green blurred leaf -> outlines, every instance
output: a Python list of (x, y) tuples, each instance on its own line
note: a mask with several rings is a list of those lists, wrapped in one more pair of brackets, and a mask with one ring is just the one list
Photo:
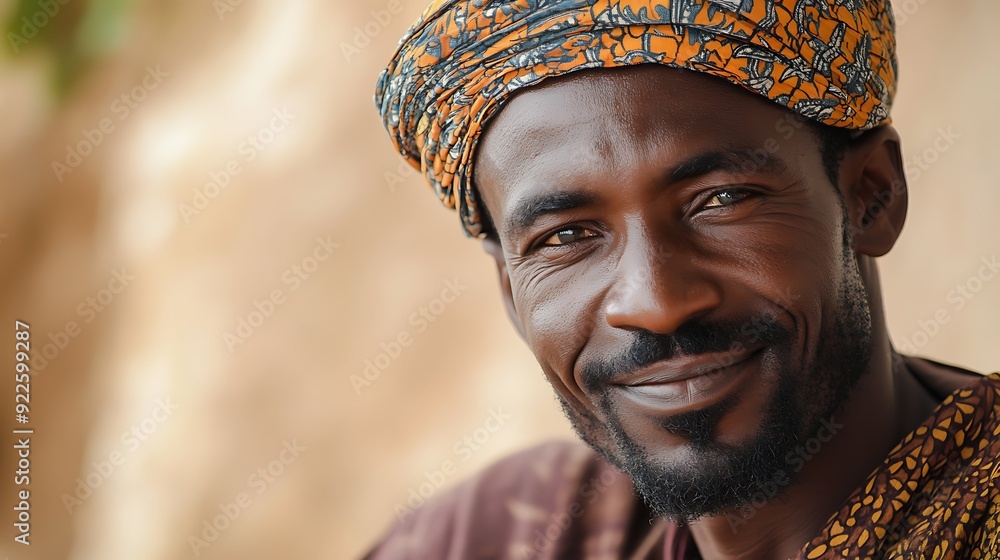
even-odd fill
[(53, 57), (53, 87), (57, 94), (64, 96), (92, 65), (94, 61), (120, 48), (124, 37), (125, 21), (129, 0), (16, 0), (4, 26), (6, 53), (16, 61), (19, 55), (30, 50), (41, 51)]

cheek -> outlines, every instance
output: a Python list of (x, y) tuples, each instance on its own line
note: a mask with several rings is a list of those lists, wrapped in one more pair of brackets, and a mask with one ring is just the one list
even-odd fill
[(518, 314), (524, 328), (528, 343), (546, 375), (563, 396), (572, 400), (582, 400), (582, 392), (574, 376), (574, 372), (578, 357), (591, 339), (595, 331), (595, 326), (601, 317), (600, 307), (602, 284), (600, 280), (562, 271), (550, 274), (543, 278), (523, 271), (516, 280), (512, 277), (512, 289)]
[(715, 231), (713, 236), (706, 239), (706, 245), (720, 248), (705, 259), (704, 265), (716, 269), (720, 275), (737, 273), (739, 282), (755, 293), (789, 312), (809, 314), (819, 310), (823, 302), (837, 295), (837, 283), (843, 260), (841, 248), (843, 240), (840, 208), (831, 192), (828, 197), (811, 197), (793, 200), (772, 202), (755, 214), (752, 219)]

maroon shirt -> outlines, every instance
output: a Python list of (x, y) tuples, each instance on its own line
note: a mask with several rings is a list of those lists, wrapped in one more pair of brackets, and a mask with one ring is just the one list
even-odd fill
[(365, 557), (371, 560), (433, 559), (438, 560), (474, 560), (479, 559), (548, 560), (567, 558), (595, 560), (662, 559), (666, 522), (655, 519), (635, 495), (629, 478), (607, 464), (589, 448), (580, 443), (550, 442), (506, 458), (403, 518), (376, 549)]

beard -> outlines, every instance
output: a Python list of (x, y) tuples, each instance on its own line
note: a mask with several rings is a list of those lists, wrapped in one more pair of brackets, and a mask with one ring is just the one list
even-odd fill
[[(840, 410), (866, 371), (872, 354), (871, 318), (868, 297), (849, 243), (849, 237), (845, 235), (844, 275), (838, 289), (837, 306), (818, 340), (816, 351), (807, 363), (797, 366), (793, 357), (795, 333), (781, 325), (774, 315), (760, 315), (750, 319), (753, 340), (747, 341), (744, 327), (748, 321), (685, 324), (669, 335), (637, 331), (627, 351), (610, 360), (586, 365), (581, 374), (583, 385), (593, 395), (600, 395), (597, 404), (606, 421), (585, 410), (573, 409), (563, 400), (563, 409), (579, 436), (609, 462), (630, 476), (637, 491), (654, 513), (685, 524), (707, 515), (718, 515), (752, 503), (763, 495), (768, 499), (777, 497), (794, 482), (803, 462), (791, 460), (797, 447), (819, 432), (824, 423)], [(686, 440), (689, 451), (685, 459), (666, 464), (654, 458), (624, 430), (621, 419), (625, 413), (613, 404), (605, 382), (624, 371), (635, 370), (677, 354), (693, 355), (727, 351), (734, 347), (767, 346), (760, 356), (765, 370), (774, 373), (762, 382), (773, 385), (771, 396), (761, 412), (761, 426), (749, 440), (734, 444), (722, 442), (715, 436), (720, 422), (739, 401), (732, 395), (710, 406), (665, 417), (659, 424), (662, 429)]]

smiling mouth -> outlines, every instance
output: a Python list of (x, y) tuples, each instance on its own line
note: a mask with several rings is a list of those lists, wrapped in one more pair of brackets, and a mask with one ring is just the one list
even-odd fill
[(731, 393), (756, 362), (756, 358), (763, 348), (739, 353), (728, 352), (691, 356), (680, 356), (664, 362), (660, 362), (615, 381), (611, 386), (637, 405), (659, 413), (676, 413), (709, 405)]

